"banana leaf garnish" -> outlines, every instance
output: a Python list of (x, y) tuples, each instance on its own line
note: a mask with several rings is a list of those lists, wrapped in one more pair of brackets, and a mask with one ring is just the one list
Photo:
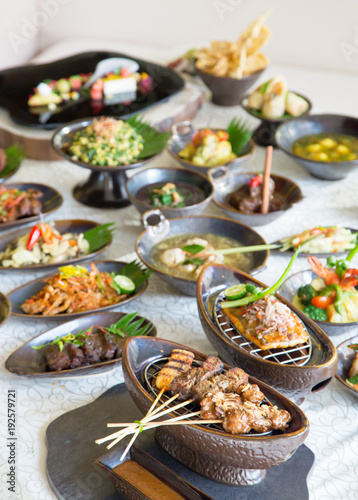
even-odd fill
[(23, 146), (16, 144), (14, 144), (4, 149), (7, 157), (6, 165), (4, 169), (0, 173), (0, 178), (6, 177), (6, 176), (10, 175), (13, 171), (17, 169), (20, 164), (25, 157), (25, 152)]
[(137, 158), (140, 159), (144, 159), (155, 155), (163, 151), (170, 136), (169, 132), (164, 133), (160, 133), (153, 127), (149, 123), (145, 121), (137, 115), (134, 115), (125, 121), (134, 128), (138, 134), (142, 136), (144, 141), (144, 145), (143, 149)]
[(142, 263), (137, 260), (134, 260), (123, 267), (116, 275), (123, 275), (129, 278), (134, 282), (136, 289), (143, 283), (148, 279), (151, 274), (151, 270), (148, 269), (142, 265)]
[(272, 286), (261, 291), (257, 293), (251, 294), (237, 300), (225, 301), (220, 304), (222, 308), (238, 307), (243, 306), (256, 301), (266, 296), (266, 295), (273, 294), (282, 284), (285, 280), (291, 269), (297, 257), (301, 250), (300, 246), (295, 252), (292, 257), (287, 267), (282, 275), (276, 283)]
[(75, 334), (70, 332), (65, 336), (61, 337), (57, 336), (53, 341), (39, 346), (32, 346), (33, 349), (38, 350), (51, 345), (57, 345), (61, 352), (66, 344), (71, 342), (79, 347), (83, 345), (86, 336), (92, 333), (96, 328), (104, 332), (123, 337), (128, 336), (136, 336), (147, 335), (152, 331), (153, 327), (152, 323), (142, 326), (145, 320), (143, 317), (135, 321), (134, 320), (138, 313), (137, 311), (124, 316), (117, 322), (107, 327), (95, 326), (89, 328), (83, 331), (81, 329)]
[(237, 156), (240, 156), (240, 154), (251, 139), (253, 132), (248, 128), (247, 122), (241, 121), (243, 120), (233, 118), (230, 123), (226, 130), (229, 135), (229, 141), (231, 145), (233, 153)]
[(108, 224), (103, 224), (95, 227), (89, 230), (84, 233), (84, 238), (88, 241), (89, 245), (89, 254), (105, 246), (112, 241), (112, 237), (115, 231), (114, 227), (114, 223), (106, 223)]

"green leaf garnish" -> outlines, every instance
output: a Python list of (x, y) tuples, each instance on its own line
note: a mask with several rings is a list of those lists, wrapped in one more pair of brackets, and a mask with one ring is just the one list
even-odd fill
[(202, 259), (198, 258), (189, 258), (183, 262), (183, 265), (192, 264), (196, 265), (194, 266), (199, 266), (204, 264), (204, 261)]
[(84, 233), (84, 238), (88, 241), (89, 245), (89, 254), (105, 246), (112, 241), (112, 236), (115, 231), (114, 227), (114, 223), (106, 223), (108, 224), (103, 224), (95, 227), (89, 230)]
[(282, 275), (276, 283), (272, 286), (256, 294), (248, 295), (241, 299), (230, 301), (225, 301), (221, 303), (221, 308), (238, 307), (243, 306), (256, 301), (266, 296), (266, 295), (273, 294), (281, 285), (285, 280), (293, 265), (297, 257), (301, 250), (300, 246), (295, 252), (292, 257), (287, 267)]
[(144, 159), (157, 154), (163, 151), (170, 136), (170, 133), (160, 133), (153, 127), (149, 123), (145, 121), (137, 115), (134, 115), (125, 121), (134, 128), (138, 134), (142, 136), (144, 143), (143, 149), (137, 158), (140, 159)]
[(354, 375), (354, 376), (347, 379), (347, 381), (351, 383), (352, 384), (358, 384), (358, 374)]
[(237, 156), (241, 156), (240, 155), (245, 147), (249, 142), (252, 136), (253, 132), (249, 128), (246, 122), (242, 121), (243, 120), (233, 118), (230, 123), (226, 131), (229, 135), (229, 141), (231, 145), (233, 153)]
[(347, 348), (350, 348), (354, 350), (358, 351), (358, 344), (351, 344), (347, 346), (349, 347)]
[(142, 263), (137, 260), (134, 260), (123, 267), (117, 274), (123, 275), (128, 277), (134, 282), (136, 289), (150, 277), (151, 271), (143, 266)]
[(205, 248), (206, 247), (197, 244), (193, 244), (191, 245), (187, 245), (180, 248), (185, 252), (189, 253), (190, 255), (194, 255), (204, 250)]
[(0, 173), (0, 179), (9, 175), (18, 168), (22, 161), (25, 157), (25, 152), (23, 146), (16, 144), (14, 144), (4, 149), (7, 157), (6, 167)]

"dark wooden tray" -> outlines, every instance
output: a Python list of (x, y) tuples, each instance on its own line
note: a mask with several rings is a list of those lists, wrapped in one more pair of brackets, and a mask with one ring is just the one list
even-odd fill
[[(47, 476), (52, 488), (60, 500), (121, 500), (125, 498), (117, 492), (112, 482), (94, 463), (96, 459), (107, 452), (105, 445), (97, 446), (94, 441), (108, 434), (107, 422), (130, 421), (141, 418), (141, 414), (131, 398), (124, 384), (118, 384), (107, 391), (92, 403), (71, 411), (54, 420), (48, 427), (46, 433), (46, 440), (48, 451), (46, 465)], [(314, 453), (302, 444), (293, 457), (283, 464), (268, 470), (265, 480), (258, 485), (249, 487), (236, 487), (223, 485), (205, 478), (191, 471), (169, 456), (154, 440), (154, 432), (149, 431), (138, 437), (136, 444), (177, 473), (187, 481), (216, 499), (225, 500), (253, 500), (261, 498), (268, 500), (286, 500), (290, 498), (297, 500), (308, 500), (309, 496), (306, 480), (314, 461)], [(115, 447), (111, 453), (116, 452)]]

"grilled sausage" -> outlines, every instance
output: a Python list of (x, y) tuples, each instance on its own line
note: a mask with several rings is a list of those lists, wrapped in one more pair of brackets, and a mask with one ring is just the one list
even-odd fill
[(156, 381), (156, 387), (160, 390), (164, 388), (165, 391), (169, 391), (172, 380), (177, 377), (183, 373), (187, 372), (190, 368), (194, 357), (194, 353), (185, 350), (179, 349), (174, 349), (171, 354), (170, 358), (167, 364), (162, 368), (157, 376)]

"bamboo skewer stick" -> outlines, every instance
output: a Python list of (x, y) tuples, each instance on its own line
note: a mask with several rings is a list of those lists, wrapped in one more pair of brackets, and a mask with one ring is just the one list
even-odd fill
[(268, 214), (269, 202), (269, 187), (270, 175), (272, 160), (273, 146), (267, 146), (266, 150), (266, 154), (265, 167), (263, 177), (262, 197), (261, 214)]

